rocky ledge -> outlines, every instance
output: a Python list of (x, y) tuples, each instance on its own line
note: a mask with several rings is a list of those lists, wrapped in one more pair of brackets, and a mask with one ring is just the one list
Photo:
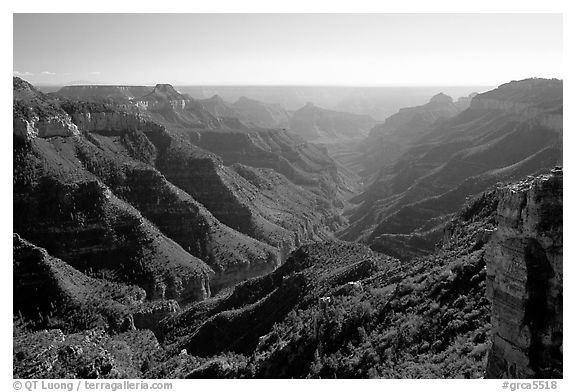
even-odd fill
[(117, 111), (84, 112), (80, 111), (72, 114), (72, 118), (74, 122), (82, 131), (93, 132), (124, 132), (132, 130), (139, 130), (143, 132), (164, 132), (164, 127), (153, 122), (145, 119), (141, 116), (137, 114)]
[(40, 118), (36, 116), (30, 119), (17, 118), (15, 117), (13, 121), (13, 131), (14, 135), (22, 139), (26, 139), (34, 137), (46, 138), (56, 136), (68, 137), (69, 136), (78, 135), (79, 131), (76, 125), (72, 123), (71, 119), (67, 116), (52, 116), (44, 118)]

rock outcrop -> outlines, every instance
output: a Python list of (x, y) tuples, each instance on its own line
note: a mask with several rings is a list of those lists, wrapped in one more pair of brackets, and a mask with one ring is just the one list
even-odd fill
[(492, 304), (493, 343), (488, 357), (487, 378), (562, 378), (562, 345), (563, 339), (562, 316), (563, 271), (562, 216), (562, 169), (555, 169), (552, 173), (500, 189), (497, 220), (498, 227), (489, 244), (486, 256), (487, 272), (487, 295)]
[(79, 129), (86, 132), (100, 132), (98, 133), (124, 132), (134, 130), (139, 130), (143, 132), (160, 132), (164, 130), (164, 127), (152, 121), (146, 119), (142, 116), (138, 114), (119, 111), (79, 111), (72, 114), (72, 119)]
[(69, 115), (64, 111), (48, 96), (40, 92), (34, 86), (19, 78), (13, 77), (13, 134), (20, 139), (26, 139), (36, 137), (47, 138), (57, 136), (67, 137), (79, 134), (78, 128), (72, 121)]
[(66, 137), (76, 135), (79, 133), (77, 126), (73, 124), (70, 118), (66, 116), (52, 116), (40, 119), (37, 115), (29, 120), (18, 118), (13, 120), (13, 131), (15, 135), (21, 138), (25, 138), (38, 137), (45, 138), (57, 136), (61, 136)]
[(221, 126), (221, 120), (214, 116), (208, 111), (203, 106), (200, 102), (187, 95), (181, 94), (168, 84), (157, 84), (154, 88), (152, 92), (142, 97), (133, 100), (137, 108), (144, 110), (154, 115), (156, 120), (191, 128), (216, 128)]
[(431, 103), (440, 104), (448, 104), (453, 103), (453, 98), (441, 92), (435, 95), (431, 98), (429, 102)]

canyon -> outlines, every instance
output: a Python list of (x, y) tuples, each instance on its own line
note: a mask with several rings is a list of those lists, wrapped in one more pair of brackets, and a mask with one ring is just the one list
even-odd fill
[[(371, 116), (308, 104), (289, 108), (242, 95), (228, 101), (217, 95), (202, 98), (165, 83), (154, 86), (68, 86), (47, 95), (20, 78), (14, 78), (13, 149), (15, 376), (37, 378), (64, 376), (175, 378), (344, 378), (355, 377), (412, 378), (562, 378), (562, 80), (529, 79), (507, 83), (489, 91), (455, 99), (437, 90), (418, 106), (406, 107), (378, 122)], [(48, 352), (43, 360), (34, 356), (38, 349)], [(85, 341), (95, 341), (96, 350), (86, 347)]]
[[(405, 110), (390, 118), (396, 125), (384, 123), (384, 128), (375, 128), (373, 138), (380, 134), (381, 142), (367, 144), (377, 152), (364, 154), (365, 177), (371, 185), (354, 199), (356, 207), (348, 211), (350, 226), (338, 235), (341, 239), (364, 240), (376, 249), (401, 258), (430, 252), (441, 234), (443, 226), (467, 198), (499, 182), (520, 180), (526, 176), (544, 173), (562, 162), (562, 132), (557, 126), (562, 120), (549, 122), (549, 116), (562, 116), (562, 83), (557, 80), (534, 79), (505, 84), (492, 91), (476, 95), (471, 99), (469, 108), (463, 111), (447, 100), (437, 103), (431, 102), (420, 107)], [(389, 145), (403, 152), (400, 156), (391, 155), (389, 163), (381, 160), (378, 171), (374, 172), (373, 155), (388, 156)], [(484, 101), (498, 96), (499, 105), (486, 107)], [(404, 126), (408, 127), (417, 137), (409, 138)], [(452, 111), (453, 116), (446, 118), (447, 111)], [(542, 95), (534, 94), (534, 90), (543, 91)], [(404, 135), (404, 141), (398, 138), (397, 133)]]

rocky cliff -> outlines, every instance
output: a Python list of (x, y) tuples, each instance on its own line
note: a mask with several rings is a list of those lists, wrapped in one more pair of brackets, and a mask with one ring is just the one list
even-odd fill
[(78, 128), (72, 121), (69, 115), (65, 112), (46, 95), (37, 90), (34, 86), (19, 78), (13, 77), (13, 134), (22, 139), (36, 137), (47, 138), (57, 136), (63, 136), (65, 137), (80, 134)]
[(101, 110), (74, 110), (72, 113), (72, 119), (79, 129), (86, 132), (94, 132), (105, 133), (133, 131), (138, 130), (144, 132), (160, 132), (165, 128), (160, 125), (152, 121), (146, 119), (140, 114), (111, 110), (107, 111)]
[(492, 304), (493, 341), (488, 360), (487, 376), (494, 378), (562, 378), (563, 311), (562, 307), (563, 279), (562, 205), (563, 183), (561, 168), (551, 173), (500, 189), (497, 217), (498, 227), (489, 244), (486, 257), (487, 271), (487, 295)]
[(16, 119), (13, 122), (14, 134), (22, 138), (29, 137), (39, 137), (46, 138), (56, 136), (70, 136), (78, 134), (78, 128), (73, 124), (69, 118), (55, 116), (41, 119), (37, 117), (30, 119), (32, 120)]

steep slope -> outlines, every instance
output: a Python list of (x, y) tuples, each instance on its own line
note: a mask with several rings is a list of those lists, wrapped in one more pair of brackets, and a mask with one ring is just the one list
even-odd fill
[(218, 155), (222, 158), (225, 165), (237, 163), (258, 168), (269, 168), (285, 176), (295, 184), (304, 186), (308, 189), (322, 194), (329, 200), (335, 200), (339, 188), (353, 185), (345, 183), (348, 178), (339, 172), (335, 163), (323, 148), (307, 142), (290, 132), (282, 130), (252, 130), (243, 132), (206, 132), (198, 133), (194, 139), (195, 144)]
[[(351, 226), (341, 233), (341, 238), (352, 239), (362, 238), (382, 250), (396, 246), (388, 244), (391, 235), (407, 235), (432, 229), (430, 221), (439, 224), (458, 209), (468, 196), (480, 192), (499, 181), (513, 181), (528, 175), (541, 173), (561, 162), (562, 130), (562, 82), (557, 80), (532, 79), (503, 85), (494, 91), (478, 95), (473, 98), (469, 109), (449, 119), (439, 122), (422, 137), (417, 144), (413, 145), (391, 169), (382, 171), (372, 185), (356, 201), (361, 203), (351, 215)], [(496, 107), (493, 102), (486, 106), (484, 99), (494, 96), (510, 97), (518, 101), (502, 101)], [(544, 98), (530, 98), (539, 95), (533, 91), (545, 91)], [(430, 251), (430, 242), (425, 251)]]
[(240, 97), (236, 102), (232, 103), (225, 102), (220, 96), (215, 95), (211, 98), (199, 101), (210, 113), (219, 118), (235, 118), (250, 128), (287, 128), (289, 125), (289, 114), (282, 106), (273, 104), (268, 104), (244, 97)]
[(14, 361), (13, 373), (15, 378), (36, 379), (95, 379), (99, 378), (106, 379), (139, 378), (143, 377), (151, 362), (156, 356), (161, 355), (162, 351), (153, 333), (148, 330), (133, 330), (111, 335), (101, 328), (95, 328), (73, 333), (65, 333), (58, 329), (43, 330), (30, 332), (17, 326), (14, 331), (14, 349), (13, 353)]
[(60, 157), (79, 164), (84, 169), (95, 175), (109, 187), (113, 193), (133, 206), (165, 234), (175, 241), (187, 251), (212, 267), (216, 274), (210, 279), (213, 290), (241, 281), (249, 277), (270, 271), (279, 263), (278, 250), (246, 236), (222, 224), (203, 206), (186, 193), (169, 182), (153, 166), (158, 154), (156, 147), (150, 140), (160, 140), (169, 138), (162, 127), (135, 115), (109, 110), (104, 106), (68, 104), (64, 107), (71, 113), (73, 119), (85, 133), (86, 138), (65, 141), (51, 140)]
[(152, 114), (154, 119), (161, 122), (167, 122), (181, 127), (196, 128), (214, 128), (222, 126), (222, 122), (207, 111), (200, 102), (178, 92), (170, 84), (157, 84), (150, 93), (134, 100), (137, 107), (146, 111)]
[(374, 127), (362, 145), (363, 154), (364, 176), (369, 178), (374, 176), (379, 171), (397, 161), (413, 143), (418, 141), (437, 121), (451, 117), (466, 109), (462, 101), (460, 105), (454, 104), (452, 98), (440, 92), (431, 98), (429, 102), (424, 105), (402, 109), (397, 113), (387, 118), (385, 122)]
[(169, 353), (178, 353), (185, 347), (187, 355), (174, 356), (150, 373), (154, 376), (200, 378), (242, 377), (283, 378), (342, 378), (353, 377), (418, 378), (545, 377), (561, 377), (562, 317), (562, 255), (560, 237), (562, 208), (561, 171), (556, 170), (551, 174), (512, 184), (501, 184), (467, 201), (446, 226), (440, 245), (434, 254), (402, 263), (370, 251), (359, 244), (333, 242), (305, 246), (292, 253), (287, 262), (271, 274), (248, 281), (163, 321), (164, 342)]
[[(283, 257), (302, 243), (331, 237), (333, 231), (342, 227), (345, 222), (339, 218), (339, 210), (342, 206), (343, 193), (350, 193), (355, 184), (352, 178), (340, 175), (335, 164), (323, 149), (311, 145), (285, 131), (261, 129), (251, 129), (220, 118), (216, 118), (217, 124), (208, 120), (200, 126), (185, 124), (179, 117), (161, 116), (148, 106), (144, 106), (145, 113), (152, 113), (152, 118), (167, 128), (168, 139), (153, 141), (159, 150), (155, 166), (171, 182), (192, 196), (201, 203), (219, 220), (232, 228), (277, 248)], [(154, 95), (154, 102), (169, 102), (171, 106), (178, 106), (178, 102), (190, 102), (179, 98), (187, 98), (168, 86), (161, 86)], [(235, 164), (273, 170), (239, 171), (229, 166)], [(266, 183), (265, 189), (258, 185)], [(241, 174), (248, 173), (248, 179)], [(254, 175), (260, 179), (253, 180)]]
[(288, 112), (281, 106), (277, 104), (268, 104), (244, 97), (240, 97), (237, 101), (230, 105), (240, 115), (236, 116), (243, 122), (252, 127), (269, 128), (285, 128), (289, 126), (290, 116)]
[(14, 258), (14, 313), (32, 329), (58, 328), (68, 331), (79, 331), (97, 327), (110, 328), (116, 331), (124, 331), (137, 328), (155, 329), (158, 321), (180, 308), (175, 301), (145, 301), (146, 295), (144, 290), (136, 286), (125, 285), (94, 278), (83, 274), (63, 261), (51, 256), (43, 249), (37, 247), (14, 234), (13, 238)]
[[(53, 165), (66, 168), (67, 172), (98, 179), (122, 202), (127, 203), (186, 251), (206, 263), (215, 272), (210, 283), (214, 291), (273, 270), (290, 251), (308, 241), (331, 238), (333, 232), (346, 223), (338, 217), (338, 210), (341, 206), (340, 188), (353, 186), (339, 177), (335, 165), (323, 151), (283, 131), (252, 130), (245, 143), (251, 151), (239, 154), (220, 148), (232, 145), (239, 148), (234, 138), (236, 134), (219, 128), (206, 130), (202, 133), (183, 126), (179, 119), (172, 122), (163, 118), (157, 122), (156, 104), (178, 107), (177, 102), (188, 102), (187, 98), (166, 85), (158, 85), (154, 91), (132, 106), (107, 103), (67, 101), (57, 97), (51, 101), (73, 125), (83, 132), (79, 137), (65, 139), (51, 138), (33, 139), (31, 145), (38, 147), (35, 155), (41, 158), (45, 155), (54, 160)], [(216, 141), (206, 145), (225, 157), (228, 167), (223, 165), (222, 158), (191, 143), (200, 144), (201, 138)], [(28, 152), (23, 151), (19, 159), (29, 164)], [(139, 107), (140, 102), (149, 102), (153, 107)], [(241, 163), (263, 168), (254, 169)], [(201, 125), (210, 128), (210, 122)]]
[[(226, 166), (237, 163), (260, 168), (270, 168), (285, 176), (297, 185), (306, 185), (309, 190), (327, 196), (329, 203), (341, 204), (336, 195), (342, 187), (348, 193), (355, 185), (353, 176), (340, 176), (335, 163), (323, 149), (308, 143), (288, 131), (249, 126), (255, 122), (247, 119), (243, 110), (251, 111), (253, 106), (265, 111), (270, 111), (269, 105), (243, 98), (232, 104), (227, 104), (217, 96), (201, 103), (215, 115), (218, 122), (206, 121), (200, 126), (187, 125), (182, 129), (182, 122), (176, 117), (165, 116), (160, 119), (153, 117), (164, 125), (172, 134), (187, 138), (195, 145), (219, 155)], [(164, 86), (163, 89), (168, 89), (169, 93), (158, 93), (157, 100), (168, 100), (174, 104), (187, 97), (178, 93), (170, 86)], [(261, 120), (265, 122), (276, 122), (271, 120)], [(202, 155), (201, 151), (196, 153)]]
[[(406, 263), (378, 254), (359, 244), (332, 242), (305, 246), (294, 252), (283, 265), (271, 274), (248, 281), (216, 297), (193, 306), (163, 322), (167, 351), (176, 353), (185, 347), (189, 356), (169, 359), (162, 367), (164, 376), (198, 378), (214, 377), (315, 378), (383, 377), (388, 378), (457, 377), (478, 378), (483, 376), (489, 347), (490, 307), (485, 295), (485, 241), (477, 235), (493, 227), (497, 203), (496, 192), (492, 192), (470, 203), (454, 220), (445, 234), (444, 245), (436, 254)], [(152, 374), (158, 376), (158, 368)]]
[[(152, 297), (163, 296), (166, 290), (172, 291), (166, 295), (186, 301), (205, 297), (210, 294), (210, 278), (216, 289), (271, 270), (279, 263), (278, 250), (239, 233), (222, 224), (189, 195), (168, 182), (152, 165), (156, 159), (157, 150), (146, 134), (155, 141), (169, 139), (162, 127), (134, 114), (120, 112), (107, 105), (66, 103), (61, 114), (70, 122), (75, 121), (84, 132), (82, 136), (39, 138), (14, 136), (14, 182), (15, 230), (81, 270), (92, 269), (111, 278), (143, 285)], [(191, 273), (200, 273), (189, 285), (186, 268), (191, 268)], [(130, 273), (134, 267), (133, 262), (141, 275)], [(169, 268), (165, 273), (158, 273), (157, 268)], [(159, 279), (168, 279), (169, 283), (160, 283)], [(205, 262), (210, 264), (216, 272), (207, 266)], [(183, 283), (188, 287), (178, 287)]]
[(13, 133), (22, 138), (32, 137), (37, 136), (41, 137), (77, 135), (79, 132), (77, 128), (63, 110), (47, 96), (36, 89), (30, 84), (19, 78), (13, 77)]
[(281, 321), (297, 306), (302, 307), (317, 306), (317, 298), (332, 291), (347, 288), (347, 282), (369, 277), (375, 271), (386, 271), (396, 265), (394, 260), (374, 253), (362, 245), (342, 243), (325, 243), (302, 247), (293, 253), (285, 263), (271, 274), (248, 281), (206, 303), (199, 304), (188, 309), (183, 313), (170, 320), (165, 321), (165, 330), (169, 335), (168, 339), (178, 346), (187, 348), (188, 352), (203, 355), (209, 355), (222, 351), (232, 350), (241, 353), (248, 353), (256, 348), (259, 336), (268, 332), (274, 323)]
[[(37, 311), (27, 299), (51, 286), (39, 308), (46, 309), (36, 326), (15, 326), (14, 374), (24, 377), (405, 377), (482, 377), (487, 367), (487, 377), (560, 376), (562, 339), (561, 182), (560, 172), (522, 184), (500, 185), (474, 198), (465, 197), (488, 187), (495, 181), (537, 172), (558, 156), (555, 143), (517, 162), (472, 176), (440, 194), (421, 199), (418, 194), (404, 193), (398, 200), (412, 200), (405, 213), (386, 223), (398, 234), (414, 225), (439, 232), (441, 242), (433, 254), (401, 262), (359, 244), (329, 242), (307, 245), (292, 253), (286, 262), (271, 272), (219, 292), (216, 297), (196, 301), (177, 315), (165, 299), (174, 298), (186, 302), (206, 296), (196, 285), (205, 280), (188, 277), (201, 270), (210, 278), (211, 269), (166, 237), (179, 219), (204, 222), (188, 231), (180, 229), (169, 234), (203, 255), (202, 236), (222, 226), (196, 200), (239, 226), (249, 221), (246, 231), (255, 229), (254, 235), (295, 233), (302, 223), (302, 237), (320, 239), (322, 216), (307, 216), (314, 193), (273, 170), (242, 165), (232, 160), (255, 159), (248, 154), (229, 155), (230, 163), (190, 143), (190, 133), (173, 133), (145, 117), (98, 106), (54, 103), (43, 95), (33, 94), (39, 108), (55, 105), (59, 117), (76, 125), (80, 134), (39, 137), (37, 130), (14, 135), (14, 230), (60, 259), (15, 236), (15, 285), (20, 295), (16, 308), (33, 317)], [(159, 348), (156, 338), (140, 330), (111, 334), (98, 329), (72, 331), (91, 327), (75, 320), (72, 324), (50, 309), (54, 300), (68, 303), (70, 313), (85, 318), (77, 309), (96, 308), (87, 321), (102, 320), (119, 328), (154, 328), (160, 319), (172, 312), (156, 331), (166, 349)], [(272, 144), (260, 135), (249, 142), (268, 152)], [(132, 312), (156, 298), (169, 306)], [(42, 326), (70, 328), (66, 335), (59, 330), (34, 331)], [(460, 128), (471, 143), (476, 136), (470, 129)], [(239, 234), (230, 229), (220, 246)], [(462, 203), (464, 208), (451, 214), (451, 205)], [(305, 154), (294, 161), (306, 167)], [(129, 274), (114, 266), (119, 259)], [(149, 285), (149, 276), (164, 278)], [(537, 113), (531, 119), (538, 125), (542, 117)], [(521, 131), (524, 113), (515, 124)], [(39, 116), (33, 106), (30, 116)], [(440, 230), (433, 223), (443, 221)]]
[(208, 282), (213, 272), (205, 263), (186, 252), (179, 246), (161, 233), (133, 207), (117, 197), (100, 181), (82, 168), (78, 159), (73, 163), (58, 153), (58, 144), (36, 138), (28, 141), (15, 140), (14, 205), (14, 230), (33, 242), (45, 248), (52, 254), (62, 259), (81, 271), (91, 271), (114, 281), (136, 284), (145, 289), (150, 298), (172, 298), (180, 300), (195, 300), (204, 298), (210, 294)]
[(310, 241), (332, 235), (329, 227), (332, 223), (329, 219), (335, 212), (329, 205), (322, 206), (322, 199), (292, 183), (283, 176), (271, 170), (245, 169), (224, 166), (220, 158), (208, 153), (182, 141), (172, 144), (160, 152), (157, 167), (169, 181), (187, 192), (206, 207), (217, 219), (234, 229), (278, 248), (284, 257), (293, 249), (304, 241)]
[(374, 119), (367, 115), (361, 115), (324, 109), (316, 106), (312, 103), (307, 103), (305, 106), (295, 111), (290, 119), (290, 130), (307, 140), (327, 140), (332, 141), (336, 139), (350, 139), (361, 138), (365, 136), (375, 123)]
[(216, 117), (222, 118), (229, 117), (237, 117), (241, 114), (234, 109), (230, 103), (225, 101), (222, 97), (216, 94), (210, 98), (197, 100), (203, 105), (203, 107)]
[[(363, 203), (350, 214), (354, 224), (341, 232), (342, 237), (365, 240), (370, 246), (333, 240), (333, 232), (346, 227), (344, 194), (352, 192), (358, 177), (341, 170), (341, 164), (357, 165), (350, 148), (329, 147), (340, 155), (341, 163), (335, 163), (324, 148), (283, 130), (251, 129), (237, 119), (214, 116), (182, 94), (167, 85), (158, 85), (145, 99), (127, 103), (71, 101), (55, 95), (44, 95), (21, 79), (14, 79), (13, 192), (14, 222), (14, 374), (23, 377), (222, 377), (259, 378), (434, 377), (562, 377), (562, 169), (534, 178), (562, 161), (562, 82), (536, 79), (510, 83), (473, 98), (468, 109), (450, 118), (422, 116), (418, 107), (396, 120), (407, 136), (403, 157), (379, 171), (367, 191), (354, 200)], [(439, 94), (431, 105), (446, 107), (465, 106)]]

